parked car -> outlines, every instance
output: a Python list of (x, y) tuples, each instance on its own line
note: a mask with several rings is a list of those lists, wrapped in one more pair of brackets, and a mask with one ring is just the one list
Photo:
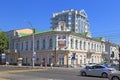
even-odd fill
[(96, 65), (96, 63), (88, 63), (87, 66), (91, 66)]
[(109, 80), (120, 80), (120, 71), (117, 71), (117, 72), (109, 74), (108, 77)]
[(116, 68), (114, 69), (119, 70), (119, 64), (111, 64), (111, 67)]
[(94, 76), (100, 76), (106, 78), (107, 78), (110, 73), (112, 73), (116, 72), (116, 69), (109, 67), (107, 67), (103, 65), (94, 65), (92, 66), (87, 66), (84, 68), (80, 70), (80, 72), (81, 76), (85, 76), (89, 75)]

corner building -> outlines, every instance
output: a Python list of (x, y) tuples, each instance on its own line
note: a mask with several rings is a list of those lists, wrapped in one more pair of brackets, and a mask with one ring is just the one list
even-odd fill
[[(22, 62), (25, 65), (32, 65), (33, 57), (34, 57), (36, 66), (41, 64), (46, 66), (51, 64), (52, 63), (56, 66), (68, 66), (66, 67), (73, 66), (73, 67), (85, 65), (89, 63), (100, 63), (104, 61), (104, 56), (106, 55), (105, 48), (105, 41), (103, 37), (96, 38), (92, 38), (89, 29), (89, 22), (87, 18), (87, 16), (84, 10), (79, 11), (73, 10), (68, 10), (62, 12), (53, 14), (52, 21), (52, 29), (51, 31), (41, 32), (36, 32), (34, 35), (34, 43), (33, 41), (33, 32), (35, 32), (29, 29), (28, 28), (29, 31), (26, 31), (26, 29), (19, 30), (14, 30), (7, 32), (8, 37), (11, 36), (10, 33), (14, 33), (15, 32), (14, 36), (11, 39), (10, 37), (9, 46), (7, 61), (12, 64), (16, 64), (17, 63), (17, 59), (21, 57), (23, 59)], [(32, 33), (28, 33), (30, 30)], [(33, 51), (34, 48), (34, 52)]]
[[(103, 60), (103, 56), (101, 55), (105, 53), (105, 47), (104, 40), (102, 40), (102, 38), (98, 40), (99, 39), (94, 39), (86, 36), (86, 35), (76, 33), (69, 31), (47, 31), (45, 32), (39, 33), (35, 33), (34, 38), (35, 38), (34, 45), (35, 43), (34, 47), (36, 55), (35, 56), (35, 64), (38, 65), (42, 64), (45, 65), (49, 65), (52, 63), (54, 63), (55, 66), (80, 66), (85, 65), (89, 63), (101, 63)], [(11, 47), (8, 56), (10, 57), (7, 57), (7, 61), (9, 61), (9, 63), (13, 64), (17, 63), (17, 59), (20, 57), (24, 58), (23, 59), (22, 63), (26, 65), (30, 65), (32, 64), (33, 52), (32, 53), (33, 46), (33, 42), (32, 35), (25, 35), (18, 38), (13, 39), (12, 38), (11, 43), (14, 43), (10, 45)]]

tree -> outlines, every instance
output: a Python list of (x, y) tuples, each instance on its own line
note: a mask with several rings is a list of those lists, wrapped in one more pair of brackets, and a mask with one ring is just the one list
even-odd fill
[(8, 42), (9, 40), (5, 33), (4, 33), (0, 31), (0, 64), (2, 59), (1, 58), (1, 54), (5, 52), (5, 51), (8, 47)]
[(8, 47), (8, 38), (5, 33), (1, 32), (0, 33), (0, 54), (4, 52)]

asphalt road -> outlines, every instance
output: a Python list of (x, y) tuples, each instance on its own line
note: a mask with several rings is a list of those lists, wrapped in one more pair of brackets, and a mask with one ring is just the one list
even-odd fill
[(92, 77), (90, 77), (86, 76), (88, 77), (83, 77), (79, 75), (79, 70), (77, 69), (70, 69), (62, 68), (64, 69), (60, 68), (53, 68), (55, 69), (51, 69), (39, 71), (30, 72), (32, 71), (28, 72), (24, 72), (16, 73), (3, 74), (0, 74), (0, 77), (7, 78), (11, 80), (109, 80), (106, 78)]

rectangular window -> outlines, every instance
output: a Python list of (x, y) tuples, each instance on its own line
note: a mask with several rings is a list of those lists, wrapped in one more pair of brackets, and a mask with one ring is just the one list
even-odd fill
[(33, 41), (31, 41), (31, 51), (33, 48)]
[(84, 56), (84, 64), (86, 64), (86, 56)]
[(37, 50), (39, 50), (39, 40), (37, 40)]
[(21, 52), (23, 49), (23, 43), (22, 41), (21, 48)]
[(28, 41), (26, 41), (26, 50), (28, 50)]

